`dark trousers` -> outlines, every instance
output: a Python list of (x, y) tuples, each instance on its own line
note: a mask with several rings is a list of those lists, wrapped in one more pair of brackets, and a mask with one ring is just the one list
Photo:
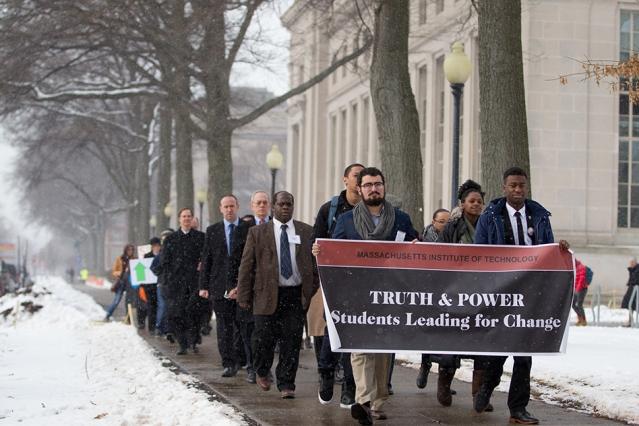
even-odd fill
[(249, 320), (245, 320), (241, 318), (238, 318), (239, 328), (239, 332), (241, 339), (242, 348), (244, 352), (244, 359), (249, 371), (253, 371), (253, 355), (251, 349), (251, 339), (254, 329), (254, 322), (252, 318)]
[(168, 314), (169, 332), (173, 333), (181, 348), (186, 348), (194, 345), (200, 342), (199, 325), (200, 312), (199, 303), (199, 296), (196, 294), (182, 293), (180, 294), (172, 294), (168, 299)]
[(278, 305), (273, 315), (254, 315), (255, 327), (252, 337), (253, 365), (256, 372), (260, 377), (266, 377), (270, 371), (274, 358), (274, 352), (276, 341), (280, 344), (278, 364), (276, 368), (277, 386), (279, 390), (295, 390), (295, 381), (299, 360), (299, 356), (302, 340), (305, 313), (301, 302), (301, 286), (294, 287), (278, 287)]
[(352, 370), (350, 353), (342, 353), (332, 352), (327, 327), (325, 327), (318, 363), (318, 368), (321, 373), (329, 373), (334, 371), (340, 361), (341, 361), (344, 374), (344, 380), (347, 386), (352, 386), (352, 389), (355, 389), (355, 383)]
[[(532, 357), (523, 357), (515, 356), (513, 370), (508, 397), (508, 406), (511, 412), (521, 411), (525, 409), (530, 399), (530, 374), (532, 363)], [(484, 374), (484, 382), (492, 392), (499, 384), (503, 371), (503, 365), (508, 357), (487, 357), (487, 365)]]
[(145, 321), (148, 316), (148, 328), (151, 332), (155, 330), (156, 322), (156, 316), (158, 303), (157, 302), (157, 285), (154, 284), (150, 285), (144, 285), (140, 286), (144, 289), (147, 299), (145, 303), (139, 296), (138, 299), (137, 310), (138, 324), (142, 329), (145, 325)]
[(587, 287), (578, 292), (574, 292), (572, 307), (576, 314), (580, 317), (585, 317), (585, 312), (583, 306), (584, 301), (588, 291)]
[(224, 368), (228, 367), (232, 368), (240, 363), (238, 356), (236, 345), (236, 336), (239, 332), (236, 325), (236, 302), (232, 300), (222, 299), (213, 301), (213, 307), (216, 317), (216, 326), (218, 349), (222, 360), (222, 364)]

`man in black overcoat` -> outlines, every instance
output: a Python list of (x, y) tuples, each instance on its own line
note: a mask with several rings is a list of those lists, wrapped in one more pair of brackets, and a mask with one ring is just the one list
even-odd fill
[(201, 254), (204, 246), (205, 234), (192, 228), (193, 220), (193, 211), (189, 208), (181, 208), (178, 216), (180, 228), (166, 238), (162, 252), (161, 265), (167, 291), (165, 297), (167, 301), (169, 326), (179, 344), (178, 355), (186, 355), (188, 346), (192, 348), (194, 352), (198, 351), (196, 346), (200, 341), (199, 329), (200, 305), (198, 294), (198, 270)]

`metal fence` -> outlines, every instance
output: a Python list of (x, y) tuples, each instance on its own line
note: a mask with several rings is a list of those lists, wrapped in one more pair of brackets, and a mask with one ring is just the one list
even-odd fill
[[(588, 294), (586, 298), (585, 305), (589, 304), (593, 315), (593, 320), (590, 322), (594, 325), (603, 325), (601, 319), (601, 306), (606, 306), (610, 309), (616, 309), (620, 307), (623, 294), (618, 293), (614, 290), (610, 292), (603, 292), (601, 286), (590, 286)], [(624, 324), (635, 328), (639, 328), (639, 309), (631, 310), (630, 309), (628, 319), (629, 323)], [(628, 307), (639, 306), (639, 286), (634, 286), (629, 302)]]

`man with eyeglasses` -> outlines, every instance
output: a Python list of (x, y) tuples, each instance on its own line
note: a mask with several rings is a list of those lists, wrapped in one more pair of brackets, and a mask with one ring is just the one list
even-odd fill
[[(372, 167), (361, 169), (358, 177), (357, 184), (361, 199), (352, 210), (341, 215), (338, 219), (332, 235), (333, 239), (401, 241), (414, 241), (418, 235), (408, 214), (393, 206), (386, 200), (384, 175), (379, 169)], [(351, 361), (356, 387), (356, 402), (351, 408), (351, 416), (363, 425), (372, 425), (373, 419), (382, 420), (387, 418), (382, 406), (388, 398), (388, 382), (391, 354), (351, 353)], [(313, 254), (318, 255), (320, 251), (320, 246), (317, 242), (313, 247)], [(344, 287), (347, 288), (348, 283), (344, 282)]]

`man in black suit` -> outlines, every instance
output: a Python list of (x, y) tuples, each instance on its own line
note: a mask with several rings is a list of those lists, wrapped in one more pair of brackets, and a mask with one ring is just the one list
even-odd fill
[(209, 298), (213, 301), (213, 308), (216, 318), (217, 342), (224, 370), (221, 377), (231, 377), (236, 375), (239, 368), (240, 358), (243, 352), (239, 353), (235, 344), (236, 336), (239, 332), (236, 322), (236, 303), (229, 292), (235, 288), (235, 281), (230, 280), (230, 271), (231, 261), (235, 247), (243, 244), (238, 237), (238, 228), (240, 224), (237, 214), (239, 206), (238, 199), (234, 195), (230, 194), (223, 197), (220, 201), (220, 211), (223, 216), (223, 220), (207, 227), (204, 249), (202, 256), (202, 268), (200, 272), (200, 297)]
[[(271, 219), (269, 215), (270, 209), (270, 202), (269, 195), (264, 191), (258, 190), (253, 193), (250, 198), (252, 215), (248, 215), (242, 218), (236, 232), (236, 238), (231, 259), (230, 272), (230, 280), (236, 287), (243, 252), (249, 229), (254, 226), (268, 223)], [(247, 376), (246, 381), (253, 384), (256, 384), (256, 374), (253, 365), (253, 359), (251, 345), (251, 338), (254, 328), (254, 320), (252, 311), (249, 309), (243, 309), (237, 306), (237, 323), (239, 330), (239, 336), (236, 346), (243, 350), (247, 367)], [(236, 299), (237, 291), (237, 287), (229, 292), (231, 298)]]
[(193, 351), (197, 352), (196, 345), (200, 342), (199, 327), (199, 314), (198, 310), (199, 300), (197, 293), (198, 287), (198, 267), (204, 243), (204, 233), (192, 229), (193, 213), (190, 208), (182, 208), (178, 215), (180, 228), (166, 238), (162, 254), (160, 269), (164, 275), (167, 293), (168, 315), (169, 328), (175, 335), (180, 347), (177, 353), (179, 355), (186, 355), (188, 347), (192, 347)]

